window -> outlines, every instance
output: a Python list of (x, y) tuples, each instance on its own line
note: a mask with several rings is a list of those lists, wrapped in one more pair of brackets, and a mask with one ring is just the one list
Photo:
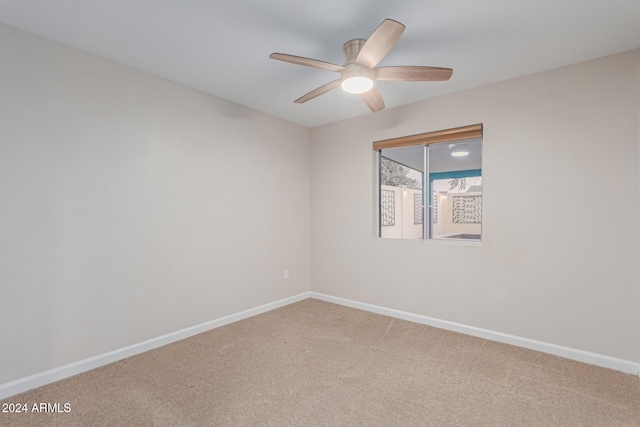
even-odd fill
[(379, 154), (379, 236), (383, 238), (412, 239), (458, 239), (480, 241), (482, 233), (482, 124), (375, 142), (373, 147)]

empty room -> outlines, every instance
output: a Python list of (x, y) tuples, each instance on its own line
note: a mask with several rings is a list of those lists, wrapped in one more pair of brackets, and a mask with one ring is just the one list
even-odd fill
[(0, 426), (170, 425), (175, 426), (443, 425), (640, 426), (640, 1), (510, 1), (288, 1), (0, 0)]

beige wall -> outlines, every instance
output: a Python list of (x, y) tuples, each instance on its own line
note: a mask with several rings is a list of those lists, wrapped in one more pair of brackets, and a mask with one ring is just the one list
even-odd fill
[[(639, 184), (639, 54), (638, 50), (512, 80), (312, 129), (312, 290), (322, 293), (632, 361), (640, 363)], [(483, 244), (475, 246), (438, 241), (420, 242), (375, 238), (375, 198), (372, 141), (478, 123), (484, 123), (483, 156)], [(615, 219), (607, 230), (600, 229), (607, 206), (616, 206)]]
[[(0, 324), (0, 384), (117, 349), (310, 290), (310, 197), (310, 133), (307, 129), (91, 55), (0, 25)], [(283, 269), (290, 269), (290, 280), (283, 281)]]

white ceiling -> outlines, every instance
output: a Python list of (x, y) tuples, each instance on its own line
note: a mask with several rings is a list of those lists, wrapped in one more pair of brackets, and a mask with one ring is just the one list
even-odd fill
[(371, 113), (357, 95), (349, 95), (338, 89), (304, 104), (293, 104), (293, 100), (315, 88), (336, 78), (338, 74), (268, 59), (269, 54), (277, 51), (341, 64), (345, 61), (342, 45), (352, 38), (367, 38), (386, 17), (406, 24), (407, 29), (394, 49), (379, 65), (426, 65), (454, 68), (453, 76), (449, 82), (377, 83), (388, 109), (437, 96), (612, 54), (640, 47), (640, 0), (537, 0), (533, 1), (479, 0), (233, 0), (0, 0), (0, 22), (113, 60), (240, 104), (310, 127)]

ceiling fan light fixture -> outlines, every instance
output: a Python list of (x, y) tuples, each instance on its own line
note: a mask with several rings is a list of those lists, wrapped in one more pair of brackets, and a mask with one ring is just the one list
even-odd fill
[(345, 66), (345, 68), (342, 72), (341, 87), (346, 92), (354, 94), (361, 94), (370, 90), (373, 86), (374, 75), (373, 71), (354, 63), (352, 63)]
[(364, 93), (370, 90), (373, 86), (373, 82), (370, 78), (362, 76), (354, 76), (346, 79), (342, 81), (341, 86), (344, 91), (349, 93), (356, 94)]

